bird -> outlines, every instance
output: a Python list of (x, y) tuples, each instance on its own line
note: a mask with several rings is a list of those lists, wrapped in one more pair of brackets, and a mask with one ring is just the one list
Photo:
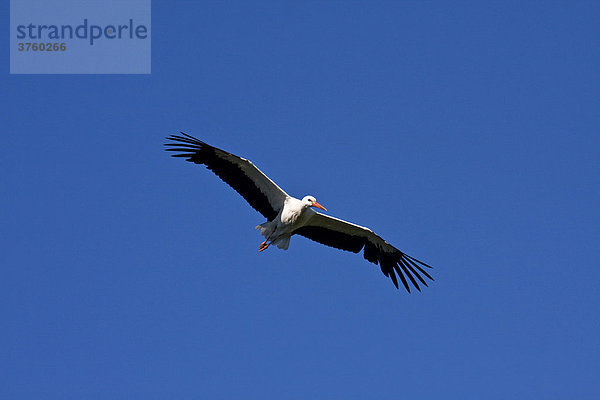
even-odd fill
[(425, 277), (433, 282), (433, 278), (425, 269), (431, 266), (399, 250), (368, 228), (330, 216), (314, 210), (314, 208), (327, 211), (311, 194), (300, 199), (290, 196), (249, 160), (212, 146), (183, 132), (165, 137), (168, 141), (165, 145), (167, 151), (173, 152), (172, 156), (183, 158), (190, 162), (205, 166), (236, 191), (257, 211), (268, 220), (256, 226), (265, 239), (259, 246), (259, 252), (266, 250), (271, 244), (287, 251), (292, 235), (299, 235), (321, 244), (342, 250), (358, 253), (363, 250), (364, 259), (379, 266), (383, 274), (391, 280), (397, 289), (399, 288), (397, 274), (407, 292), (412, 292), (408, 281), (420, 292), (419, 282), (428, 287)]

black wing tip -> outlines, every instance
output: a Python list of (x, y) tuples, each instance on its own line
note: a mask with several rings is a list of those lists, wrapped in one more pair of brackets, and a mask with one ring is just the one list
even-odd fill
[(408, 255), (409, 254), (402, 253), (403, 255), (409, 259), (426, 267), (431, 269), (435, 269), (434, 268), (426, 263)]
[[(401, 258), (400, 257), (399, 263), (405, 267), (407, 267), (402, 269), (404, 269), (408, 268), (412, 274), (413, 275), (423, 284), (426, 286), (428, 286), (425, 280), (419, 274), (411, 265)], [(419, 290), (420, 291), (420, 289), (418, 287), (418, 285), (416, 285)]]
[(411, 286), (421, 293), (420, 283), (426, 287), (430, 287), (422, 275), (434, 282), (434, 278), (421, 267), (419, 263), (425, 267), (432, 268), (432, 267), (394, 248), (393, 252), (389, 251), (387, 252), (379, 248), (372, 246), (373, 248), (369, 250), (369, 246), (365, 246), (363, 255), (366, 260), (376, 265), (379, 265), (383, 274), (390, 279), (398, 290), (400, 286), (397, 277), (399, 277), (402, 285), (410, 295), (411, 291)]
[(399, 287), (394, 270), (396, 270), (396, 272), (402, 283), (402, 284), (406, 290), (410, 295), (411, 291), (409, 284), (403, 274), (399, 271), (396, 265), (395, 264), (393, 265), (384, 265), (386, 266), (381, 265), (381, 268), (385, 275), (390, 277), (394, 283), (397, 289), (399, 289)]
[(398, 272), (399, 273), (403, 272), (406, 277), (408, 277), (413, 286), (420, 292), (421, 291), (419, 286), (410, 272), (402, 263), (398, 262), (394, 265), (394, 267)]
[[(165, 143), (164, 146), (177, 145), (175, 144), (181, 145), (181, 143), (189, 145), (202, 146), (206, 145), (206, 143), (194, 137), (183, 132), (180, 132), (180, 134), (172, 134), (165, 137), (166, 139), (172, 141), (169, 143)], [(176, 141), (178, 143), (172, 143)]]
[(208, 146), (207, 144), (194, 137), (183, 132), (180, 131), (181, 135), (173, 134), (166, 136), (166, 139), (171, 141), (163, 144), (166, 147), (165, 150), (171, 152), (178, 152), (175, 154), (171, 154), (172, 157), (184, 158), (188, 161), (198, 163), (195, 157)]
[[(410, 258), (406, 257), (408, 258), (401, 258), (400, 260), (407, 264), (409, 268), (414, 271), (412, 267), (411, 269), (411, 265), (417, 269), (429, 279), (434, 282), (434, 278), (426, 271), (414, 261)], [(417, 273), (416, 270), (415, 273)]]
[[(398, 282), (393, 270), (386, 274), (389, 276), (396, 288), (396, 289), (400, 289), (399, 288)], [(410, 294), (410, 291), (409, 292)]]

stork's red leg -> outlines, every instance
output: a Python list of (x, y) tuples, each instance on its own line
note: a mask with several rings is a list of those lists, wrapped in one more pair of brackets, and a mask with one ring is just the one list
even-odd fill
[(266, 240), (260, 244), (259, 248), (259, 252), (261, 252), (269, 247), (270, 243), (267, 243), (267, 240)]

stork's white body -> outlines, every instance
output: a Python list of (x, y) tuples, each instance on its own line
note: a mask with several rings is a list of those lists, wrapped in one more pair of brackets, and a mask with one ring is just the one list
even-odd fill
[(283, 207), (274, 220), (266, 222), (257, 226), (256, 229), (260, 229), (265, 239), (281, 249), (287, 250), (289, 247), (290, 239), (294, 231), (307, 224), (311, 217), (316, 214), (307, 203), (302, 200), (289, 196), (285, 198)]

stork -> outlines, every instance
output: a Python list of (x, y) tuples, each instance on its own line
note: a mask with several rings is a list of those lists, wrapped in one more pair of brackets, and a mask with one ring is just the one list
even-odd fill
[(254, 165), (251, 161), (209, 145), (181, 131), (181, 135), (168, 135), (167, 151), (173, 151), (172, 157), (182, 157), (193, 163), (204, 165), (235, 190), (256, 210), (268, 220), (256, 227), (265, 239), (259, 246), (259, 252), (265, 251), (271, 244), (287, 251), (292, 235), (299, 235), (328, 246), (358, 254), (362, 250), (365, 259), (379, 266), (384, 275), (392, 280), (393, 284), (398, 288), (397, 274), (406, 290), (410, 293), (409, 281), (417, 290), (421, 290), (417, 281), (428, 287), (425, 277), (434, 280), (425, 269), (431, 266), (399, 250), (368, 228), (335, 218), (314, 210), (315, 208), (327, 211), (313, 196), (308, 195), (300, 199), (290, 196)]

